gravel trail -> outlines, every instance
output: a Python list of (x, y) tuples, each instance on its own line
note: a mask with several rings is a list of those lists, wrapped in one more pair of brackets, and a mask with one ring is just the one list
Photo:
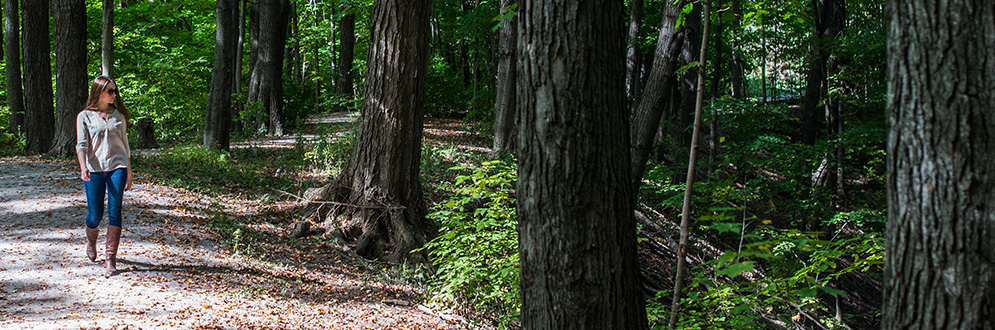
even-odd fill
[(106, 219), (102, 222), (96, 264), (85, 258), (83, 220), (86, 214), (85, 198), (75, 165), (66, 160), (44, 161), (34, 157), (0, 157), (0, 329), (242, 329), (246, 328), (307, 329), (451, 329), (472, 328), (459, 319), (436, 312), (416, 302), (413, 289), (394, 284), (383, 284), (347, 273), (318, 272), (289, 263), (255, 260), (232, 256), (224, 247), (217, 244), (206, 227), (211, 212), (206, 198), (177, 189), (146, 183), (137, 168), (135, 189), (125, 193), (123, 236), (118, 258), (119, 276), (103, 278), (103, 247)]

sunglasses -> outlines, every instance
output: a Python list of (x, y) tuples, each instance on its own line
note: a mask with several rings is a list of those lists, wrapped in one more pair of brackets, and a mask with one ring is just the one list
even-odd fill
[(119, 90), (111, 88), (113, 89), (108, 89), (105, 91), (109, 94), (115, 95), (119, 92), (117, 91)]

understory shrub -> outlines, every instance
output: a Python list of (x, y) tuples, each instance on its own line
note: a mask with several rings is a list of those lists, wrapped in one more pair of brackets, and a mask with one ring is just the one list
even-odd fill
[(458, 306), (472, 306), (476, 311), (498, 319), (498, 327), (505, 328), (517, 323), (520, 310), (517, 221), (514, 198), (511, 194), (517, 178), (514, 162), (492, 161), (483, 163), (480, 168), (454, 167), (449, 170), (470, 173), (457, 176), (448, 200), (434, 207), (429, 217), (440, 224), (440, 234), (423, 248), (430, 250), (437, 271), (430, 285), (430, 302), (442, 304), (454, 304)]

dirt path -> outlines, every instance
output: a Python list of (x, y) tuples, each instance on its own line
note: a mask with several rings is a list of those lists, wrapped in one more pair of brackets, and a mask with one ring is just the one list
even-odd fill
[[(85, 199), (76, 168), (68, 161), (41, 161), (33, 157), (0, 158), (0, 328), (64, 329), (68, 328), (175, 329), (307, 328), (312, 329), (449, 329), (475, 328), (457, 319), (433, 311), (415, 301), (416, 289), (399, 284), (374, 280), (354, 273), (349, 261), (329, 255), (325, 264), (317, 266), (234, 256), (223, 246), (216, 243), (207, 227), (209, 210), (219, 208), (218, 201), (168, 187), (148, 184), (137, 169), (135, 190), (125, 193), (124, 230), (118, 264), (120, 276), (103, 278), (103, 243), (106, 220), (102, 223), (97, 263), (88, 262), (84, 249), (83, 220), (86, 214)], [(220, 205), (234, 212), (251, 212), (239, 206)]]

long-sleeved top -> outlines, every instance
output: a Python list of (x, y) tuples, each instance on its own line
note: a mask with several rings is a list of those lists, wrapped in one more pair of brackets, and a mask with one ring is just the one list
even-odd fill
[(78, 114), (76, 122), (77, 141), (76, 148), (77, 153), (84, 152), (86, 166), (90, 172), (106, 172), (121, 168), (127, 168), (130, 164), (130, 146), (128, 141), (126, 120), (120, 112), (116, 111), (108, 115), (106, 121), (97, 111), (83, 110)]

